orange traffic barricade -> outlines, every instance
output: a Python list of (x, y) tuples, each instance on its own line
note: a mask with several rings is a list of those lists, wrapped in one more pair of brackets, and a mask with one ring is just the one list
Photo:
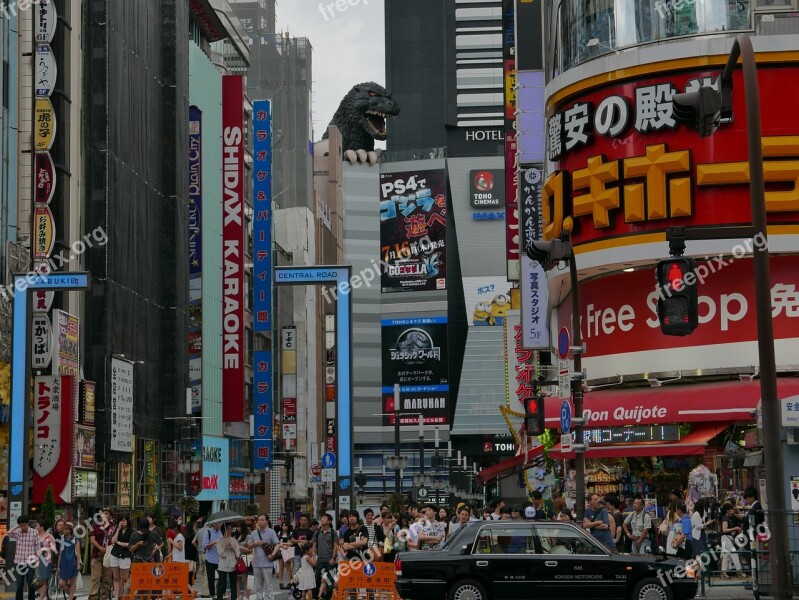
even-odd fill
[(189, 600), (194, 598), (196, 593), (189, 585), (189, 564), (185, 562), (176, 562), (171, 561), (160, 563), (131, 563), (130, 582), (130, 593), (122, 597), (126, 600), (149, 600), (155, 598), (159, 598), (163, 600)]
[(377, 562), (366, 562), (356, 559), (350, 561), (340, 562), (338, 568), (338, 580), (333, 596), (333, 600), (399, 600), (395, 587), (396, 576), (393, 563)]

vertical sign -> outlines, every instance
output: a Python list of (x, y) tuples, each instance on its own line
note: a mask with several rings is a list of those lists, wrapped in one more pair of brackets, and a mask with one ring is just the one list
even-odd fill
[[(548, 319), (548, 293), (547, 276), (542, 266), (525, 254), (520, 256), (520, 276), (521, 298), (522, 344), (525, 348), (539, 350), (548, 350), (550, 346)], [(533, 241), (542, 239), (541, 207), (543, 186), (543, 169), (540, 165), (521, 168), (519, 183), (520, 240), (522, 249), (528, 247)]]
[(254, 403), (255, 407), (254, 414), (254, 470), (260, 471), (272, 465), (273, 456), (273, 404), (272, 381), (272, 351), (255, 351), (254, 356)]
[(253, 304), (253, 328), (255, 332), (271, 332), (272, 324), (271, 314), (272, 308), (272, 252), (271, 203), (272, 197), (271, 174), (271, 103), (267, 99), (253, 102), (254, 128), (253, 143), (254, 147), (253, 176), (254, 212), (253, 235), (253, 289), (254, 293)]
[(516, 128), (516, 100), (515, 81), (516, 75), (514, 5), (514, 0), (503, 0), (502, 4), (503, 26), (502, 24), (503, 38), (504, 108), (505, 130), (505, 194), (507, 279), (511, 281), (519, 281), (519, 223), (517, 193), (518, 176), (516, 155), (517, 151)]
[(111, 396), (110, 400), (111, 412), (111, 423), (110, 450), (114, 451), (133, 452), (132, 440), (133, 436), (133, 407), (134, 403), (133, 390), (133, 373), (134, 365), (128, 361), (112, 358), (111, 365)]
[(195, 106), (191, 106), (189, 110), (189, 230), (189, 271), (190, 287), (189, 310), (189, 358), (191, 365), (189, 383), (191, 391), (191, 414), (199, 414), (202, 408), (202, 248), (202, 112)]
[(47, 487), (52, 484), (57, 504), (67, 504), (72, 501), (72, 490), (70, 484), (72, 441), (74, 422), (72, 418), (73, 386), (73, 377), (51, 376), (38, 376), (34, 378), (34, 409), (33, 490), (32, 501), (36, 503), (43, 502)]
[[(296, 326), (282, 327), (281, 338), (282, 383), (281, 437), (283, 442), (283, 447), (287, 450), (297, 448), (297, 420), (296, 416), (297, 380), (296, 359), (297, 353)], [(290, 414), (293, 409), (293, 415)]]
[(244, 197), (244, 113), (243, 76), (226, 74), (223, 78), (223, 104), (222, 108), (223, 142), (223, 287), (222, 291), (223, 307), (223, 387), (225, 391), (223, 403), (223, 420), (227, 422), (239, 422), (244, 420), (244, 359), (245, 328), (244, 317)]

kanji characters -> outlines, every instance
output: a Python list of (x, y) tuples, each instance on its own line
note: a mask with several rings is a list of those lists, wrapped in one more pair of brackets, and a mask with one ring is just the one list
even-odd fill
[[(690, 170), (690, 151), (666, 152), (665, 143), (646, 147), (646, 155), (639, 157), (624, 158), (624, 178), (645, 178), (646, 183), (632, 183), (624, 185), (625, 203), (625, 221), (631, 222), (672, 217), (686, 216), (691, 214), (691, 181), (688, 175)], [(668, 176), (675, 173), (686, 173), (686, 177), (670, 178)], [(667, 183), (668, 185), (668, 197), (671, 201), (671, 209), (667, 213)], [(644, 214), (644, 201), (646, 197), (646, 214)]]
[(778, 283), (772, 287), (771, 291), (772, 313), (773, 318), (779, 316), (784, 312), (786, 317), (799, 317), (799, 293), (794, 284), (786, 284)]
[(565, 111), (563, 124), (564, 134), (565, 150), (570, 150), (579, 145), (584, 145), (588, 143), (590, 138), (587, 128), (590, 120), (589, 115), (589, 103), (578, 103)]
[(557, 113), (549, 118), (547, 126), (549, 153), (548, 154), (550, 160), (557, 160), (563, 152), (563, 135), (562, 131), (563, 127), (563, 113)]
[(645, 133), (650, 130), (657, 131), (666, 128), (672, 128), (676, 126), (676, 122), (673, 116), (673, 106), (672, 99), (677, 90), (669, 83), (635, 88), (636, 118), (634, 128), (640, 133)]

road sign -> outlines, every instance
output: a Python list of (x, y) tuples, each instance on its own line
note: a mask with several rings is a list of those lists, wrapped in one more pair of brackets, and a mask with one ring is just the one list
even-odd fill
[(569, 349), (570, 345), (570, 335), (568, 329), (565, 327), (561, 327), (558, 337), (558, 355), (560, 359), (565, 360), (568, 356)]
[(351, 506), (350, 501), (350, 497), (346, 495), (343, 495), (338, 497), (338, 504), (340, 509), (343, 509), (350, 510)]
[(321, 481), (324, 483), (335, 483), (336, 479), (336, 469), (322, 469), (321, 474)]
[(571, 361), (568, 359), (559, 359), (558, 364), (558, 374), (559, 396), (561, 398), (567, 398), (571, 396)]
[(334, 469), (337, 463), (335, 454), (331, 452), (326, 452), (322, 457), (321, 461), (323, 468), (328, 469)]
[(564, 400), (561, 405), (560, 418), (560, 422), (562, 433), (567, 434), (570, 432), (572, 416), (571, 411), (571, 407), (570, 403), (566, 400)]
[(567, 452), (571, 451), (574, 437), (573, 434), (567, 433), (561, 435), (561, 447), (562, 451)]
[(320, 477), (322, 473), (322, 466), (318, 464), (316, 464), (311, 467), (311, 471), (310, 472), (312, 477)]

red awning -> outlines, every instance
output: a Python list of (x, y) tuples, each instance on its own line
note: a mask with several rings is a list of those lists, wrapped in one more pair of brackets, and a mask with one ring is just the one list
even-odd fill
[[(691, 432), (679, 441), (663, 442), (642, 442), (630, 444), (589, 447), (585, 454), (586, 458), (591, 459), (634, 456), (639, 457), (664, 456), (686, 456), (703, 454), (708, 442), (734, 423), (728, 421), (719, 423), (703, 423), (694, 425)], [(551, 449), (550, 454), (553, 459), (575, 458), (574, 451), (564, 453), (559, 444)]]
[[(760, 382), (756, 380), (749, 382), (738, 381), (711, 383), (669, 383), (652, 388), (612, 389), (587, 392), (584, 397), (584, 415), (589, 419), (585, 426), (591, 428), (643, 424), (651, 424), (732, 421), (755, 421), (753, 413), (760, 399)], [(546, 424), (547, 428), (559, 428), (561, 402), (556, 397), (545, 401)], [(799, 394), (799, 379), (779, 378), (778, 383), (778, 395), (781, 399)]]
[(520, 454), (502, 461), (494, 465), (482, 469), (476, 478), (481, 485), (495, 479), (502, 479), (509, 475), (518, 471), (525, 465), (532, 461), (543, 453), (543, 446), (541, 445), (526, 452), (526, 454)]

